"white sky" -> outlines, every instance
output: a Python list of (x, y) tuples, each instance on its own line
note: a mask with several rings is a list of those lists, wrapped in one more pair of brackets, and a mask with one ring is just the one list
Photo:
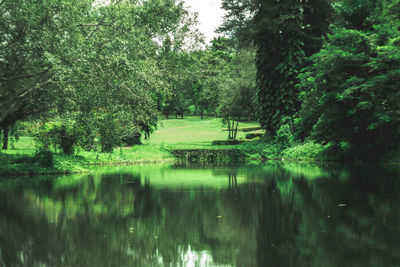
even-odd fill
[(192, 11), (198, 12), (199, 26), (198, 24), (199, 29), (205, 36), (206, 41), (208, 42), (218, 35), (213, 32), (222, 22), (223, 12), (221, 8), (221, 0), (184, 0), (186, 6), (190, 6)]

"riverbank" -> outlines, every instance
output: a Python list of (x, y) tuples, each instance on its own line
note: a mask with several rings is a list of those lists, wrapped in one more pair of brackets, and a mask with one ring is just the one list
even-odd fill
[[(223, 131), (223, 125), (221, 120), (213, 117), (202, 119), (197, 116), (188, 116), (183, 119), (170, 119), (161, 121), (159, 127), (151, 136), (149, 140), (142, 140), (143, 144), (130, 147), (115, 148), (112, 153), (89, 152), (76, 149), (74, 155), (64, 155), (57, 152), (37, 154), (33, 137), (29, 136), (21, 136), (17, 142), (13, 142), (10, 146), (12, 149), (0, 152), (0, 176), (25, 175), (88, 172), (93, 166), (108, 165), (124, 165), (143, 164), (176, 163), (177, 159), (175, 151), (185, 149), (195, 150), (204, 149), (209, 150), (232, 149), (236, 149), (235, 146), (211, 146), (213, 140), (225, 140), (227, 137), (227, 132)], [(253, 127), (258, 126), (257, 122), (240, 122), (240, 127)], [(237, 137), (244, 140), (246, 133), (239, 132)]]
[[(37, 153), (33, 138), (29, 136), (23, 136), (16, 142), (12, 144), (14, 148), (0, 153), (0, 176), (13, 176), (47, 174), (61, 174), (90, 172), (95, 166), (110, 165), (129, 165), (170, 163), (221, 164), (236, 162), (257, 164), (268, 160), (301, 161), (354, 161), (347, 153), (345, 147), (339, 148), (329, 145), (324, 145), (308, 142), (287, 147), (277, 144), (256, 141), (244, 141), (246, 133), (242, 132), (237, 134), (242, 143), (235, 145), (212, 145), (212, 141), (219, 140), (226, 140), (227, 132), (223, 131), (223, 125), (219, 119), (211, 118), (202, 120), (198, 117), (189, 117), (184, 119), (172, 119), (162, 121), (158, 130), (153, 134), (149, 140), (142, 140), (143, 144), (130, 147), (115, 148), (112, 153), (89, 152), (77, 149), (74, 155), (65, 155), (58, 152), (44, 153)], [(400, 162), (400, 152), (387, 154), (379, 160), (385, 162)], [(241, 122), (240, 127), (257, 127), (255, 122)]]
[[(277, 145), (260, 142), (245, 142), (241, 144), (232, 146), (192, 145), (162, 145), (158, 144), (152, 145), (149, 144), (115, 149), (112, 153), (105, 153), (80, 151), (73, 155), (65, 155), (57, 153), (41, 154), (36, 154), (34, 150), (30, 151), (12, 150), (6, 153), (0, 153), (0, 176), (44, 175), (57, 174), (82, 173), (89, 172), (94, 166), (117, 165), (131, 165), (154, 164), (170, 163), (171, 164), (181, 163), (208, 164), (250, 163), (257, 164), (268, 160), (301, 161), (339, 161), (339, 154), (334, 155), (331, 147), (312, 143), (307, 143), (283, 149)], [(400, 162), (399, 157), (399, 153), (392, 153), (383, 158), (382, 161), (387, 162)]]
[[(74, 155), (65, 155), (57, 153), (43, 154), (35, 154), (34, 150), (30, 151), (13, 150), (6, 153), (0, 153), (0, 176), (44, 175), (55, 174), (83, 173), (88, 172), (94, 167), (98, 166), (115, 165), (131, 165), (154, 164), (170, 163), (171, 164), (181, 163), (200, 164), (219, 164), (240, 163), (245, 164), (249, 163), (258, 164), (262, 162), (270, 160), (299, 161), (340, 161), (339, 154), (332, 154), (332, 147), (311, 143), (307, 143), (283, 149), (277, 145), (254, 141), (230, 146), (192, 145), (185, 144), (181, 145), (149, 144), (115, 149), (112, 153), (106, 153), (79, 151)], [(394, 163), (400, 162), (399, 153), (392, 153), (383, 158), (381, 161)]]
[(36, 175), (41, 174), (58, 174), (81, 173), (89, 172), (93, 166), (112, 165), (154, 164), (163, 163), (174, 163), (174, 158), (166, 149), (159, 145), (138, 145), (138, 146), (114, 149), (112, 153), (89, 152), (85, 151), (78, 151), (73, 155), (66, 155), (59, 153), (36, 153), (34, 149), (20, 149), (11, 150), (6, 152), (0, 153), (0, 176)]

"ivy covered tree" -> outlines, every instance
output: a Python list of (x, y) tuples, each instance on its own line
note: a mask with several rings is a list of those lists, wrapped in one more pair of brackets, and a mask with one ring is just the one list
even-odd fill
[(245, 1), (223, 0), (222, 7), (228, 11), (224, 22), (220, 30), (237, 40), (240, 44), (253, 43), (257, 48), (256, 60), (257, 72), (257, 90), (259, 111), (258, 116), (260, 122), (270, 135), (275, 136), (283, 117), (293, 116), (299, 107), (298, 94), (296, 87), (298, 73), (304, 65), (306, 55), (311, 55), (320, 49), (323, 36), (329, 26), (330, 6), (329, 1), (316, 0), (312, 1), (306, 1), (292, 0), (288, 1), (266, 0), (251, 0)]
[(259, 106), (259, 120), (262, 126), (267, 130), (270, 135), (275, 135), (282, 117), (292, 115), (296, 112), (298, 107), (297, 98), (297, 91), (295, 87), (297, 74), (302, 66), (304, 58), (302, 35), (302, 20), (301, 3), (296, 0), (290, 1), (262, 1), (254, 18), (256, 32), (253, 40), (258, 48), (256, 57), (257, 71), (257, 90)]

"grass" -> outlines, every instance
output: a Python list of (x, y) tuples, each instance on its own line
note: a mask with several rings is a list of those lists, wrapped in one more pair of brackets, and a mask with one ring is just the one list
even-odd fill
[[(161, 121), (159, 127), (151, 136), (149, 140), (143, 140), (144, 144), (131, 147), (124, 147), (114, 149), (113, 153), (106, 153), (82, 151), (78, 151), (73, 155), (65, 155), (58, 153), (53, 153), (54, 164), (50, 167), (42, 166), (36, 156), (36, 149), (33, 138), (29, 136), (22, 136), (18, 141), (13, 144), (13, 148), (0, 153), (0, 176), (19, 175), (46, 174), (60, 173), (83, 172), (89, 171), (91, 165), (133, 164), (154, 163), (163, 163), (172, 162), (176, 159), (167, 151), (171, 149), (227, 149), (238, 146), (214, 146), (210, 143), (215, 140), (226, 140), (228, 135), (227, 131), (222, 131), (223, 127), (221, 119), (211, 118), (200, 119), (200, 117), (190, 116), (183, 119), (170, 119)], [(240, 122), (238, 127), (258, 127), (257, 123)], [(238, 132), (238, 139), (244, 139), (246, 133), (242, 132)]]
[[(220, 118), (206, 118), (202, 120), (196, 116), (191, 116), (183, 119), (170, 119), (162, 121), (157, 131), (151, 135), (150, 139), (144, 142), (152, 144), (182, 145), (199, 146), (211, 146), (211, 142), (215, 140), (226, 140), (229, 132), (223, 131), (223, 125)], [(240, 122), (238, 127), (255, 127), (260, 125), (254, 122)], [(238, 132), (237, 139), (244, 139), (246, 134), (243, 132)]]
[[(300, 160), (311, 161), (328, 159), (325, 157), (330, 147), (308, 142), (287, 148), (272, 143), (258, 142), (245, 142), (239, 145), (227, 145), (215, 146), (210, 143), (215, 140), (227, 140), (228, 131), (223, 131), (223, 126), (220, 119), (210, 118), (200, 119), (200, 117), (190, 116), (183, 119), (170, 119), (161, 121), (159, 127), (148, 140), (143, 140), (144, 144), (131, 147), (116, 148), (113, 153), (78, 151), (73, 155), (65, 155), (58, 153), (53, 153), (54, 165), (45, 167), (40, 163), (40, 159), (36, 155), (36, 150), (33, 138), (29, 136), (23, 136), (13, 144), (9, 144), (14, 148), (0, 153), (0, 176), (65, 173), (90, 171), (92, 165), (123, 165), (157, 163), (170, 163), (176, 161), (168, 150), (175, 149), (205, 149), (209, 150), (218, 149), (240, 149), (247, 155), (249, 161), (258, 162), (269, 159)], [(400, 152), (390, 154), (385, 160), (391, 162), (400, 162)], [(240, 122), (238, 127), (258, 127), (257, 123)], [(244, 139), (246, 132), (238, 132), (238, 139)]]

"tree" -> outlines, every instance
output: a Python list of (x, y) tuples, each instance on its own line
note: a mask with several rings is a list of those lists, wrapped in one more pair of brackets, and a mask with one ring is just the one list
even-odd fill
[[(205, 111), (217, 115), (217, 109), (220, 102), (220, 87), (219, 83), (222, 81), (217, 76), (222, 73), (224, 68), (231, 62), (233, 50), (223, 44), (224, 40), (223, 38), (213, 39), (211, 46), (203, 50), (196, 51), (192, 54), (195, 59), (195, 63), (191, 71), (192, 75), (193, 88), (192, 101), (203, 120)], [(220, 42), (220, 45), (217, 47), (215, 42)]]
[(223, 0), (222, 6), (227, 12), (224, 23), (219, 30), (226, 33), (234, 38), (242, 45), (253, 43), (257, 49), (256, 59), (257, 71), (257, 94), (259, 110), (258, 117), (261, 124), (271, 135), (275, 135), (282, 118), (293, 115), (298, 110), (299, 104), (297, 100), (297, 90), (295, 86), (297, 82), (297, 74), (304, 65), (305, 56), (314, 53), (319, 50), (323, 36), (329, 25), (329, 16), (330, 8), (329, 1), (316, 0), (312, 1), (301, 1), (295, 0), (287, 1), (265, 0), (249, 0), (245, 1), (229, 0)]
[(255, 87), (255, 77), (256, 73), (254, 61), (254, 57), (255, 53), (254, 50), (246, 49), (248, 50), (239, 50), (234, 56), (230, 64), (228, 64), (220, 75), (220, 90), (221, 94), (220, 99), (219, 112), (228, 128), (228, 139), (236, 139), (239, 121), (245, 116), (255, 111), (255, 98), (256, 94)]
[(64, 39), (71, 38), (71, 33), (79, 26), (70, 22), (74, 21), (78, 22), (80, 17), (87, 15), (87, 11), (91, 6), (91, 1), (80, 1), (76, 4), (63, 0), (57, 0), (46, 2), (41, 1), (37, 2), (18, 0), (14, 1), (1, 1), (0, 10), (0, 34), (2, 38), (0, 46), (0, 126), (3, 130), (3, 149), (7, 149), (9, 128), (16, 122), (27, 118), (37, 118), (46, 113), (53, 108), (56, 101), (65, 95), (62, 89), (64, 85), (63, 81), (55, 79), (55, 69), (51, 61), (51, 55), (60, 53), (63, 49), (67, 49), (63, 44)]
[(279, 2), (273, 1), (262, 1), (258, 11), (254, 18), (256, 25), (256, 32), (254, 37), (254, 41), (257, 46), (257, 94), (259, 105), (259, 119), (262, 126), (270, 135), (274, 136), (282, 117), (291, 116), (296, 112), (298, 107), (297, 98), (297, 91), (295, 88), (297, 74), (302, 66), (305, 54), (303, 50), (302, 31), (302, 20), (301, 3), (296, 0)]
[[(322, 50), (310, 58), (311, 63), (300, 76), (300, 85), (302, 105), (297, 123), (297, 133), (300, 138), (310, 137), (320, 142), (325, 143), (331, 142), (339, 147), (344, 144), (350, 147), (351, 154), (355, 157), (363, 159), (375, 159), (386, 152), (397, 149), (400, 142), (400, 112), (400, 93), (398, 89), (400, 85), (400, 73), (398, 67), (400, 63), (400, 54), (399, 13), (394, 11), (392, 4), (382, 9), (378, 4), (375, 11), (364, 13), (368, 16), (375, 12), (374, 17), (369, 17), (368, 20), (379, 22), (373, 26), (374, 30), (370, 31), (370, 27), (354, 27), (354, 23), (349, 23), (349, 28), (336, 27), (329, 36)], [(357, 14), (357, 21), (367, 21), (367, 17), (360, 19)], [(354, 21), (351, 17), (349, 21)]]
[[(157, 122), (156, 97), (159, 93), (163, 78), (157, 64), (160, 47), (156, 39), (169, 34), (182, 43), (192, 30), (188, 25), (189, 15), (184, 9), (182, 2), (173, 0), (161, 1), (156, 0), (140, 1), (110, 1), (105, 4), (94, 4), (92, 0), (80, 1), (78, 5), (65, 0), (51, 0), (39, 3), (18, 0), (16, 1), (2, 1), (0, 7), (1, 19), (0, 32), (7, 39), (0, 45), (0, 113), (0, 125), (4, 130), (4, 138), (8, 138), (7, 129), (18, 120), (36, 118), (67, 117), (78, 122), (79, 126), (90, 136), (100, 135), (103, 151), (108, 151), (124, 136), (134, 133), (150, 134)], [(88, 127), (86, 121), (92, 121), (92, 127)], [(25, 9), (30, 11), (27, 16)]]
[(198, 60), (194, 53), (199, 50), (200, 46), (204, 43), (203, 37), (196, 28), (197, 24), (197, 15), (185, 12), (181, 23), (174, 32), (170, 32), (161, 37), (161, 47), (158, 59), (158, 64), (161, 71), (163, 83), (163, 88), (159, 96), (159, 105), (162, 112), (167, 118), (172, 114), (179, 115), (183, 118), (184, 112), (188, 111), (189, 107), (192, 103), (193, 85), (198, 69)]

